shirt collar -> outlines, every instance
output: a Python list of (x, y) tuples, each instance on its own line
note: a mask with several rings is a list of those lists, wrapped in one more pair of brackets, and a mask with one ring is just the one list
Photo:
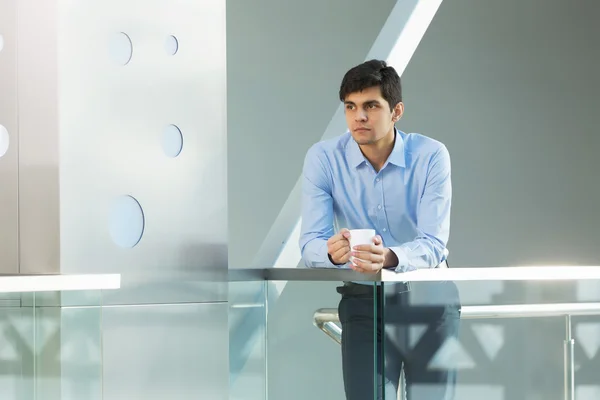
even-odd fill
[[(405, 157), (404, 140), (398, 130), (395, 127), (395, 140), (394, 147), (388, 158), (387, 162), (403, 168), (406, 168)], [(367, 162), (358, 145), (354, 139), (351, 136), (346, 149), (346, 157), (350, 165), (356, 168), (362, 164)]]

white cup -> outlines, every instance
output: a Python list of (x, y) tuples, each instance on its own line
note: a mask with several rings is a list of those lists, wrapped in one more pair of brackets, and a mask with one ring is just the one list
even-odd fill
[[(350, 231), (350, 250), (354, 252), (354, 246), (369, 244), (373, 244), (373, 239), (376, 234), (374, 229), (354, 229)], [(353, 262), (354, 257), (350, 256), (350, 262)]]

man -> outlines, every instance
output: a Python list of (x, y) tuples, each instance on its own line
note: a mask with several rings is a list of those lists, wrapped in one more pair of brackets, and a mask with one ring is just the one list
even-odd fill
[[(442, 143), (419, 134), (405, 134), (394, 127), (404, 113), (400, 78), (395, 70), (383, 61), (371, 60), (349, 70), (342, 80), (339, 96), (345, 107), (345, 115), (349, 131), (339, 137), (318, 143), (308, 151), (303, 171), (303, 203), (300, 245), (305, 265), (314, 268), (350, 268), (365, 274), (374, 274), (384, 267), (402, 273), (421, 268), (432, 268), (445, 266), (449, 233), (451, 198), (450, 160), (448, 151)], [(408, 286), (403, 283), (376, 286), (346, 281), (338, 290), (342, 295), (339, 312), (342, 329), (342, 357), (345, 392), (348, 400), (371, 400), (376, 386), (379, 398), (396, 399), (401, 371), (404, 367), (408, 400), (444, 400), (453, 398), (455, 372), (451, 366), (435, 365), (435, 356), (447, 340), (457, 335), (459, 317), (458, 294), (454, 285), (448, 282)], [(377, 231), (372, 244), (349, 248), (350, 229), (368, 229)], [(374, 325), (377, 321), (378, 353), (378, 378), (374, 378)], [(428, 328), (422, 335), (410, 337), (412, 327), (425, 324)]]

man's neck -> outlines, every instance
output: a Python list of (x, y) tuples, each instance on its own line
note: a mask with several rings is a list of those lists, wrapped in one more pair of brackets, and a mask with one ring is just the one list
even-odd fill
[(395, 140), (395, 129), (392, 129), (385, 137), (374, 143), (366, 145), (361, 145), (359, 146), (364, 156), (371, 164), (378, 173), (382, 169), (394, 148)]

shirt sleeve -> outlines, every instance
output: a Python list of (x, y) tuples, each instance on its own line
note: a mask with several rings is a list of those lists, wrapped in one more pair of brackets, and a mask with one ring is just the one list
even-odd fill
[(308, 268), (338, 268), (342, 266), (333, 264), (328, 256), (327, 241), (334, 233), (333, 218), (333, 203), (330, 174), (320, 155), (319, 149), (313, 146), (307, 153), (304, 163), (302, 178), (302, 217), (300, 238), (299, 243), (303, 261)]
[(417, 227), (418, 235), (413, 241), (405, 243), (399, 246), (390, 248), (396, 255), (398, 259), (397, 272), (405, 272), (422, 268), (434, 268), (443, 261), (447, 253), (446, 247), (449, 236), (452, 189), (451, 182), (451, 168), (449, 152), (443, 145), (433, 156), (429, 165), (423, 194), (418, 204), (417, 217)]

